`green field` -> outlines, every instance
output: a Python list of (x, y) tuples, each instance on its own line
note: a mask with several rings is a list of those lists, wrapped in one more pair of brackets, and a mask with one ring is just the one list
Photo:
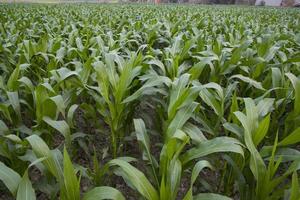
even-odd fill
[(37, 199), (86, 200), (111, 199), (182, 200), (226, 200), (230, 199), (253, 200), (300, 200), (299, 176), (300, 160), (300, 9), (224, 6), (117, 4), (0, 4), (0, 199), (33, 200)]

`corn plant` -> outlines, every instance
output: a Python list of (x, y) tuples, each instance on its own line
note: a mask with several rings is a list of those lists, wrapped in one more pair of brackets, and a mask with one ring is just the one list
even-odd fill
[[(124, 158), (120, 158), (109, 161), (104, 168), (116, 167), (116, 173), (122, 176), (126, 182), (133, 186), (140, 194), (143, 197), (147, 199), (176, 199), (182, 175), (184, 171), (186, 164), (196, 159), (218, 152), (232, 152), (243, 155), (243, 150), (238, 141), (232, 138), (224, 137), (201, 141), (198, 145), (184, 153), (182, 151), (189, 141), (190, 137), (186, 133), (179, 129), (172, 135), (162, 148), (160, 155), (159, 163), (151, 153), (149, 136), (147, 133), (143, 120), (139, 119), (135, 119), (134, 121), (136, 132), (136, 137), (140, 144), (146, 159), (150, 166), (152, 180), (147, 178), (145, 174), (133, 166), (130, 162), (133, 159)], [(228, 198), (217, 194), (210, 194), (202, 193), (193, 198), (192, 190), (193, 184), (201, 170), (206, 167), (213, 168), (209, 162), (205, 160), (201, 160), (196, 163), (193, 170), (190, 189), (184, 198), (187, 199), (200, 198), (198, 199), (215, 198), (219, 199)], [(154, 187), (152, 184), (153, 181)]]

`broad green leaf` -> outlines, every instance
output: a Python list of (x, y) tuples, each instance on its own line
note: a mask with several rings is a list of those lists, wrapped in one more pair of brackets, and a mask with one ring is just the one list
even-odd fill
[(224, 123), (223, 126), (225, 129), (235, 134), (238, 138), (242, 139), (243, 137), (243, 129), (239, 126), (235, 124), (231, 123)]
[(18, 187), (22, 179), (21, 179), (20, 175), (10, 168), (5, 165), (4, 163), (0, 162), (0, 180), (4, 183), (11, 193), (15, 196), (17, 192)]
[(290, 73), (288, 73), (284, 74), (289, 78), (293, 86), (295, 92), (294, 109), (294, 113), (295, 111), (296, 115), (299, 115), (300, 113), (300, 103), (299, 105), (300, 99), (300, 79), (295, 76), (294, 74)]
[(68, 125), (72, 128), (74, 128), (73, 120), (74, 114), (76, 110), (78, 107), (78, 105), (77, 104), (73, 104), (69, 109), (67, 115), (67, 119)]
[(261, 100), (260, 100), (257, 105), (257, 109), (259, 113), (259, 117), (264, 117), (273, 110), (274, 100), (276, 99), (270, 98), (265, 98)]
[(268, 115), (260, 122), (258, 127), (254, 134), (253, 138), (253, 142), (256, 147), (262, 140), (263, 140), (267, 133), (269, 128), (270, 118), (270, 114)]
[(182, 129), (185, 133), (189, 135), (189, 136), (192, 140), (194, 142), (197, 144), (201, 143), (202, 141), (207, 140), (205, 136), (201, 130), (195, 125), (194, 125), (191, 123), (186, 123), (182, 128)]
[(80, 182), (77, 178), (75, 171), (75, 170), (68, 154), (66, 148), (64, 148), (64, 162), (63, 160), (64, 168), (64, 186), (61, 191), (62, 192), (62, 196), (66, 198), (66, 200), (72, 199), (73, 200), (80, 200)]
[(150, 182), (147, 179), (143, 173), (136, 168), (132, 166), (132, 165), (125, 161), (120, 159), (115, 159), (108, 162), (109, 166), (117, 166), (125, 173), (122, 173), (123, 178), (130, 182), (130, 183), (142, 196), (148, 200), (159, 200), (159, 197), (157, 192)]
[(300, 195), (300, 190), (298, 178), (297, 172), (294, 172), (292, 176), (292, 185), (290, 193), (290, 198), (288, 199), (293, 200), (298, 200)]
[(12, 121), (12, 120), (9, 109), (9, 105), (4, 104), (0, 103), (0, 111), (6, 119), (10, 121), (11, 123)]
[(71, 134), (69, 125), (63, 120), (59, 121), (53, 120), (51, 118), (47, 117), (43, 117), (43, 121), (45, 122), (53, 128), (60, 132), (64, 137), (66, 140), (68, 147), (71, 145)]
[(181, 129), (187, 121), (192, 115), (194, 111), (198, 105), (198, 103), (194, 102), (190, 103), (192, 104), (187, 105), (179, 110), (176, 114), (174, 118), (170, 123), (167, 129), (167, 133), (166, 133), (167, 138), (169, 138), (175, 133), (177, 129)]
[(279, 142), (278, 146), (285, 146), (293, 144), (300, 142), (300, 127), (299, 127), (282, 140)]
[(188, 74), (184, 74), (181, 76), (173, 82), (171, 90), (169, 95), (170, 97), (168, 109), (168, 117), (172, 119), (176, 112), (176, 111), (181, 104), (184, 99), (185, 96), (188, 95), (188, 89), (187, 87), (189, 83), (189, 79), (190, 75)]
[(52, 70), (51, 72), (53, 76), (56, 80), (58, 85), (64, 81), (65, 81), (70, 78), (73, 77), (79, 77), (79, 74), (75, 71), (71, 71), (70, 69), (63, 67), (61, 68), (60, 68), (56, 70)]
[(207, 65), (212, 65), (211, 60), (212, 62), (215, 58), (210, 59), (206, 58), (207, 59), (203, 59), (203, 61), (201, 61), (195, 64), (191, 68), (188, 72), (190, 75), (191, 73), (191, 80), (194, 80), (198, 78), (202, 73), (202, 72)]
[(157, 59), (153, 59), (148, 62), (147, 63), (147, 64), (151, 65), (155, 65), (158, 66), (162, 71), (164, 76), (166, 73), (164, 64), (159, 60)]
[(22, 143), (22, 141), (18, 136), (13, 134), (8, 134), (10, 135), (5, 135), (4, 137), (16, 143)]
[(100, 186), (102, 187), (96, 187), (84, 194), (83, 199), (84, 200), (102, 200), (106, 199), (115, 200), (125, 200), (125, 197), (122, 195), (123, 194), (114, 188), (105, 186)]
[(57, 108), (57, 112), (58, 110), (63, 116), (64, 118), (65, 116), (65, 111), (66, 107), (64, 101), (64, 100), (61, 95), (57, 95), (57, 96), (50, 97), (49, 99), (51, 99), (55, 104)]
[(216, 97), (206, 89), (202, 89), (200, 92), (200, 96), (203, 101), (212, 108), (213, 108), (214, 112), (219, 116), (222, 117), (223, 115), (223, 107), (222, 103), (219, 103)]
[(219, 194), (207, 193), (201, 193), (199, 194), (194, 197), (193, 196), (193, 200), (233, 200), (230, 198)]
[(16, 200), (35, 200), (36, 198), (34, 189), (33, 189), (31, 181), (29, 179), (28, 175), (28, 171), (26, 170), (19, 185), (17, 193), (17, 197)]
[(32, 81), (30, 79), (25, 76), (21, 77), (18, 81), (21, 83), (23, 83), (27, 88), (28, 86), (28, 90), (29, 88), (32, 93), (34, 91), (34, 87)]
[(130, 85), (134, 79), (134, 78), (138, 76), (140, 70), (136, 67), (134, 70), (133, 68), (131, 64), (132, 63), (125, 63), (125, 66), (124, 66), (119, 78), (118, 83), (116, 87), (115, 96), (116, 101), (118, 104), (122, 102), (124, 98), (126, 93), (128, 90)]
[(140, 88), (131, 95), (125, 99), (124, 98), (123, 103), (127, 103), (135, 100), (139, 98), (143, 95), (153, 95), (157, 92), (159, 91), (154, 88), (154, 87), (163, 85), (164, 84), (169, 85), (171, 82), (169, 78), (162, 76), (152, 75), (148, 77), (146, 78), (148, 78), (146, 82), (143, 84), (141, 88)]
[(170, 199), (175, 199), (177, 195), (178, 190), (180, 185), (181, 176), (182, 172), (182, 165), (180, 161), (175, 157), (175, 158), (170, 161), (168, 168), (168, 172), (166, 184), (167, 188), (169, 189), (171, 193), (168, 195), (172, 198)]
[(150, 142), (149, 137), (147, 133), (145, 125), (142, 119), (134, 119), (134, 125), (136, 132), (137, 139), (139, 142), (143, 147), (143, 151), (145, 151), (145, 156), (146, 154), (147, 158), (151, 165), (152, 171), (153, 174), (156, 180), (156, 183), (159, 184), (158, 181), (157, 175), (156, 173), (157, 163), (155, 159), (152, 155), (150, 151)]
[(240, 74), (236, 75), (234, 75), (229, 78), (232, 79), (236, 78), (242, 80), (242, 81), (247, 83), (256, 88), (261, 90), (265, 90), (260, 82), (256, 82), (258, 81), (252, 79), (248, 77), (246, 77)]
[(6, 124), (1, 120), (0, 121), (0, 135), (3, 135), (9, 132), (9, 130)]
[(55, 176), (60, 183), (63, 183), (63, 171), (61, 166), (57, 159), (55, 154), (51, 151), (50, 150), (46, 143), (37, 135), (32, 135), (26, 138), (26, 139), (30, 144), (37, 158), (44, 158), (42, 157), (48, 158), (42, 162), (49, 171), (50, 171), (53, 176)]
[(83, 45), (80, 37), (77, 37), (76, 40), (76, 45), (79, 51), (83, 51), (84, 47)]
[(190, 188), (189, 189), (183, 200), (192, 200), (193, 198), (192, 194), (193, 184), (194, 184), (196, 180), (199, 175), (199, 173), (203, 170), (201, 169), (207, 168), (214, 169), (212, 165), (207, 161), (205, 160), (201, 160), (197, 162), (193, 168), (192, 172)]
[(9, 101), (14, 110), (20, 120), (21, 118), (21, 109), (19, 97), (18, 92), (7, 92), (7, 95), (9, 99)]
[(216, 137), (216, 138), (209, 140), (203, 141), (198, 145), (197, 146), (190, 149), (185, 153), (181, 156), (182, 163), (185, 164), (191, 160), (203, 157), (213, 153), (226, 152), (230, 152), (237, 153), (243, 156), (244, 156), (242, 145), (239, 141), (233, 138), (227, 137)]
[(250, 168), (254, 176), (257, 181), (256, 189), (258, 190), (258, 189), (263, 186), (260, 185), (263, 184), (263, 180), (266, 172), (266, 167), (264, 162), (256, 148), (253, 142), (252, 136), (254, 128), (254, 127), (258, 119), (258, 115), (257, 110), (255, 104), (253, 100), (249, 98), (244, 98), (247, 116), (242, 113), (238, 111), (234, 113), (243, 126), (244, 128), (244, 139), (246, 146), (250, 152), (251, 155), (250, 160)]
[(18, 64), (11, 75), (10, 76), (7, 83), (7, 87), (9, 91), (13, 91), (17, 90), (18, 86), (18, 80), (20, 72), (20, 65)]

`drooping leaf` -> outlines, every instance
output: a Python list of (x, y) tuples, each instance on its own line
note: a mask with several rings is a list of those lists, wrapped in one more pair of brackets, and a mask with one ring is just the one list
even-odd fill
[(122, 173), (123, 178), (130, 182), (131, 185), (145, 198), (149, 200), (159, 200), (159, 197), (157, 192), (155, 189), (142, 172), (137, 169), (127, 162), (123, 160), (119, 159), (113, 159), (115, 160), (111, 160), (108, 164), (111, 166), (118, 166), (125, 173)]
[(71, 143), (71, 134), (69, 125), (63, 120), (59, 121), (53, 120), (52, 119), (48, 117), (44, 117), (43, 120), (45, 122), (53, 128), (60, 132), (65, 138), (68, 145), (69, 147)]
[(197, 146), (190, 149), (185, 153), (182, 155), (181, 159), (184, 165), (185, 164), (194, 159), (209, 155), (209, 154), (223, 152), (232, 152), (237, 153), (243, 156), (244, 155), (242, 147), (242, 144), (237, 140), (233, 138), (227, 137), (216, 137), (216, 138), (209, 140), (203, 141), (198, 145)]
[(193, 168), (191, 179), (191, 182), (190, 187), (188, 191), (183, 200), (192, 200), (193, 198), (192, 192), (193, 188), (193, 184), (194, 184), (196, 180), (199, 175), (199, 173), (203, 170), (201, 169), (207, 168), (214, 169), (213, 167), (208, 161), (204, 160), (201, 160), (197, 162)]
[(261, 90), (265, 90), (260, 82), (258, 82), (248, 77), (246, 77), (240, 74), (236, 75), (234, 75), (230, 77), (231, 79), (236, 78), (241, 80), (247, 83), (256, 88)]
[(10, 168), (5, 165), (4, 163), (0, 162), (0, 179), (6, 186), (13, 195), (16, 195), (18, 187), (22, 179), (19, 174)]

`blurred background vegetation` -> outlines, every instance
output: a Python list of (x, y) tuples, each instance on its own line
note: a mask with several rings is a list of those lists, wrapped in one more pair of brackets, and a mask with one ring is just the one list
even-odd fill
[(0, 0), (0, 2), (9, 3), (29, 2), (34, 3), (86, 3), (139, 3), (157, 3), (155, 4), (163, 3), (178, 3), (205, 4), (209, 4), (216, 5), (214, 4), (236, 5), (246, 5), (267, 6), (273, 6), (280, 7), (278, 6), (287, 7), (299, 7), (300, 3), (300, 0)]

